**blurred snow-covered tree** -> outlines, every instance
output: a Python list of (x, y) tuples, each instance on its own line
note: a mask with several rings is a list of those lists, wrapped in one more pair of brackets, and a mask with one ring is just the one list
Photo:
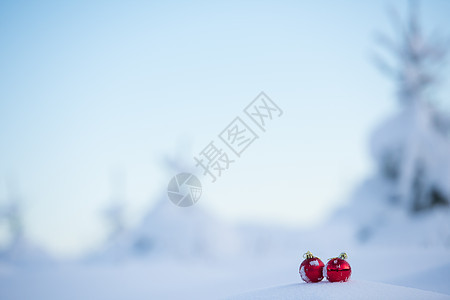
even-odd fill
[(437, 205), (450, 205), (450, 115), (438, 107), (433, 99), (434, 91), (440, 80), (440, 72), (449, 49), (449, 40), (432, 37), (426, 38), (420, 25), (418, 14), (418, 3), (411, 0), (409, 19), (404, 23), (394, 9), (389, 12), (397, 37), (393, 39), (385, 35), (380, 34), (377, 38), (378, 42), (392, 54), (393, 62), (388, 63), (386, 59), (377, 58), (376, 63), (380, 69), (394, 79), (397, 87), (398, 99), (401, 105), (400, 113), (391, 118), (381, 125), (373, 134), (371, 140), (371, 150), (383, 177), (392, 182), (394, 187), (390, 197), (391, 201), (405, 206), (412, 211), (422, 211)]
[(23, 220), (23, 202), (16, 185), (10, 182), (10, 194), (6, 203), (0, 206), (0, 220), (5, 220), (4, 224), (8, 225), (8, 240), (5, 246), (0, 249), (0, 262), (19, 265), (42, 264), (50, 263), (52, 259), (46, 252), (29, 240), (28, 236), (25, 234), (26, 232)]
[(123, 234), (125, 230), (125, 180), (125, 174), (121, 172), (116, 172), (111, 175), (111, 183), (112, 195), (110, 199), (110, 203), (103, 212), (104, 217), (108, 227), (108, 240), (114, 240)]
[(19, 200), (15, 199), (12, 199), (9, 204), (3, 205), (0, 209), (0, 219), (5, 220), (5, 223), (8, 227), (8, 231), (9, 235), (8, 238), (9, 240), (8, 245), (13, 245), (19, 242), (23, 237), (23, 233), (22, 216), (20, 207)]

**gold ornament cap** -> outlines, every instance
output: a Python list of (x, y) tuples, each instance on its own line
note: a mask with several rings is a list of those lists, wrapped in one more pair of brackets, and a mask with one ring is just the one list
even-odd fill
[(314, 258), (315, 256), (309, 251), (308, 251), (302, 256), (307, 259)]
[(337, 258), (346, 260), (348, 257), (348, 255), (344, 252), (343, 252), (337, 257), (329, 258), (328, 260), (336, 259)]

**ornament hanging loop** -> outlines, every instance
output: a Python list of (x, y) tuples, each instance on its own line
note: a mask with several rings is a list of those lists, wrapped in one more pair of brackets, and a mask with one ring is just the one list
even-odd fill
[(348, 257), (348, 255), (344, 252), (342, 252), (339, 256), (339, 258), (343, 259), (347, 259)]

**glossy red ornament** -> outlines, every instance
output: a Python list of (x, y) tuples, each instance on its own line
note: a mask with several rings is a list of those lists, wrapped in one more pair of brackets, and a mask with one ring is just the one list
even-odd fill
[(324, 269), (324, 275), (328, 281), (333, 282), (345, 282), (350, 278), (351, 274), (351, 268), (349, 263), (344, 259), (347, 259), (347, 253), (340, 253), (339, 257), (333, 258), (328, 261), (326, 266)]
[(299, 272), (301, 277), (304, 281), (309, 283), (312, 282), (317, 282), (321, 281), (324, 277), (323, 275), (324, 263), (318, 258), (312, 255), (312, 253), (308, 251), (308, 252), (304, 254), (305, 259), (301, 264), (299, 268)]

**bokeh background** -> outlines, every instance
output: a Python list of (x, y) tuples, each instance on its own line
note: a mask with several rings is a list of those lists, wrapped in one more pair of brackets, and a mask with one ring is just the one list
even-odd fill
[[(123, 261), (136, 260), (135, 245), (158, 262), (153, 246), (165, 255), (164, 246), (158, 247), (158, 237), (173, 249), (197, 241), (197, 233), (214, 229), (216, 219), (237, 230), (207, 233), (210, 243), (223, 241), (242, 257), (245, 248), (262, 248), (257, 237), (268, 236), (269, 244), (277, 245), (276, 256), (281, 256), (285, 247), (296, 251), (294, 270), (302, 254), (327, 234), (327, 224), (335, 225), (336, 211), (352, 210), (355, 187), (378, 172), (378, 161), (371, 156), (370, 137), (372, 132), (389, 117), (401, 112), (404, 108), (397, 98), (398, 82), (381, 72), (375, 62), (387, 53), (376, 39), (379, 31), (401, 42), (402, 34), (389, 18), (393, 9), (399, 11), (401, 21), (408, 25), (408, 1), (357, 1), (165, 1), (1, 1), (0, 6), (0, 186), (0, 243), (3, 253), (4, 285), (13, 281), (5, 295), (14, 299), (14, 286), (27, 285), (27, 266), (46, 261), (51, 265), (107, 263), (108, 267), (123, 268)], [(229, 124), (263, 90), (283, 111), (233, 165), (214, 183), (202, 176), (203, 194), (197, 205), (186, 209), (176, 207), (166, 198), (167, 183), (176, 173), (196, 166), (193, 158)], [(419, 8), (421, 27), (425, 35), (448, 37), (450, 2), (443, 0), (421, 2)], [(446, 116), (450, 110), (450, 70), (442, 60), (437, 88), (429, 95), (434, 108)], [(275, 280), (262, 281), (229, 289), (234, 292), (279, 282)], [(156, 270), (138, 273), (152, 279), (156, 273), (173, 272), (164, 265)], [(227, 240), (226, 236), (233, 240), (243, 232), (249, 245)], [(158, 229), (143, 240), (137, 239), (146, 228)], [(444, 257), (447, 253), (449, 242), (436, 243)], [(184, 258), (190, 261), (196, 251), (180, 251)], [(332, 257), (343, 249), (318, 248), (332, 250), (322, 255)], [(334, 233), (352, 237), (353, 231), (343, 230)], [(447, 199), (439, 210), (449, 212)], [(238, 269), (227, 270), (229, 277), (239, 273)], [(441, 157), (450, 157), (445, 147)], [(323, 235), (314, 234), (320, 227)], [(344, 214), (339, 220), (352, 218)], [(358, 228), (356, 235), (366, 234)]]

